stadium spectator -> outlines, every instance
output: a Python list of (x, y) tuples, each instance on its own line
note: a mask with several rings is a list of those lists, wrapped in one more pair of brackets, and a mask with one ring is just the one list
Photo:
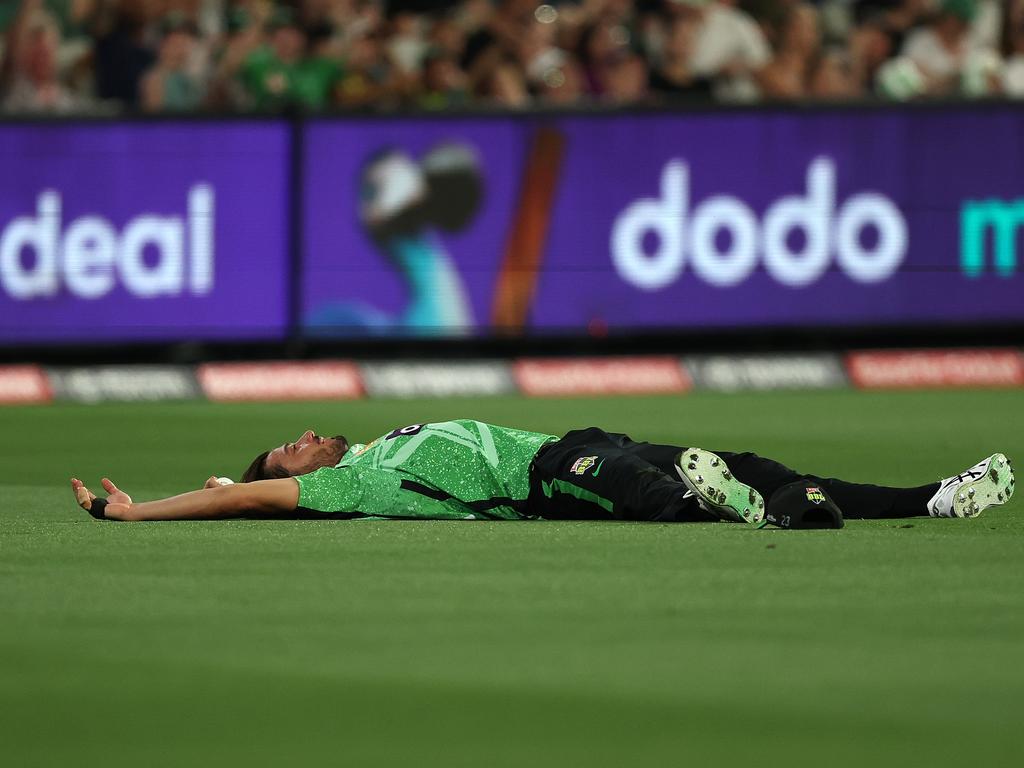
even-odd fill
[(674, 0), (678, 4), (698, 14), (696, 41), (691, 63), (696, 75), (713, 79), (716, 98), (727, 101), (752, 101), (760, 95), (758, 80), (761, 73), (771, 60), (771, 51), (760, 25), (747, 13), (723, 0)]
[(245, 108), (250, 106), (250, 99), (243, 83), (237, 74), (247, 59), (266, 43), (264, 29), (272, 9), (268, 4), (256, 4), (247, 8), (240, 4), (226, 11), (225, 20), (226, 36), (216, 64), (210, 90), (211, 103), (222, 108)]
[(943, 0), (941, 7), (928, 24), (909, 33), (903, 46), (902, 53), (916, 65), (925, 77), (928, 92), (933, 95), (945, 95), (957, 90), (969, 56), (974, 52), (971, 34), (971, 24), (977, 13), (977, 0)]
[(391, 29), (390, 38), (387, 44), (387, 53), (397, 70), (404, 75), (412, 76), (419, 73), (429, 48), (424, 32), (426, 20), (421, 17), (409, 12), (403, 12), (394, 15), (391, 21)]
[(418, 101), (420, 106), (429, 110), (439, 110), (466, 105), (468, 101), (467, 80), (465, 73), (460, 69), (454, 56), (445, 52), (439, 52), (428, 57), (423, 67), (423, 89)]
[(813, 63), (819, 59), (821, 43), (818, 13), (814, 7), (807, 3), (799, 3), (791, 6), (781, 17), (776, 35), (775, 55), (758, 75), (763, 94), (769, 98), (794, 100), (809, 97)]
[(110, 100), (131, 107), (139, 104), (139, 84), (144, 73), (150, 69), (156, 58), (151, 42), (155, 35), (154, 26), (159, 22), (159, 15), (152, 3), (140, 3), (129, 0), (115, 0), (102, 3), (92, 19), (91, 32), (94, 37), (95, 87), (97, 97), (103, 100)]
[(1006, 21), (1006, 25), (1004, 33), (1004, 49), (1006, 60), (1003, 72), (1003, 89), (1005, 94), (1014, 98), (1024, 98), (1024, 2), (1017, 2), (1012, 5), (1010, 16)]
[[(517, 35), (511, 50), (518, 59), (528, 81), (536, 87), (543, 81), (546, 85), (551, 77), (558, 77), (552, 73), (562, 68), (573, 55), (560, 47), (556, 38), (557, 26), (551, 21), (538, 21), (528, 13), (521, 25), (520, 31)], [(596, 89), (590, 87), (591, 93)]]
[(0, 4), (0, 104), (4, 110), (65, 111), (104, 107), (157, 111), (220, 110), (454, 108), (475, 103), (516, 108), (538, 105), (679, 103), (684, 101), (837, 100), (881, 96), (894, 99), (1005, 95), (1024, 99), (1023, 0), (567, 0), (545, 3), (534, 0), (463, 0), (451, 4), (432, 0), (19, 0)]
[(492, 70), (488, 79), (481, 90), (481, 96), (487, 102), (494, 105), (509, 108), (523, 108), (528, 106), (530, 102), (530, 95), (523, 77), (518, 67), (507, 61), (502, 61)]
[(270, 21), (268, 41), (248, 54), (241, 67), (239, 75), (252, 105), (259, 109), (301, 106), (315, 109), (326, 107), (341, 73), (337, 62), (314, 53), (307, 55), (308, 39), (306, 31), (300, 26), (291, 9), (280, 8)]
[(642, 57), (634, 53), (626, 53), (616, 61), (607, 76), (605, 98), (608, 103), (621, 105), (636, 104), (645, 104), (649, 99), (649, 72), (646, 60)]
[(880, 69), (893, 54), (893, 40), (882, 17), (874, 16), (857, 25), (850, 31), (847, 51), (851, 70), (851, 77), (859, 92), (865, 93), (873, 90)]
[(561, 107), (579, 105), (588, 102), (588, 96), (585, 85), (585, 77), (582, 69), (575, 59), (566, 56), (557, 66), (553, 66), (544, 73), (541, 81), (536, 87), (539, 102), (544, 105)]
[(812, 62), (809, 68), (809, 74), (807, 94), (814, 99), (824, 101), (833, 101), (853, 99), (863, 95), (862, 86), (851, 65), (850, 58), (841, 51), (830, 49), (821, 52)]
[(464, 54), (466, 46), (466, 29), (453, 16), (445, 16), (435, 21), (429, 34), (429, 46), (431, 53), (444, 55), (460, 61)]
[(205, 73), (196, 73), (189, 70), (189, 64), (196, 41), (197, 30), (193, 24), (182, 17), (171, 17), (166, 23), (162, 39), (159, 45), (157, 62), (143, 77), (141, 85), (141, 104), (146, 111), (184, 111), (197, 109), (203, 104), (206, 84)]
[[(625, 55), (628, 39), (622, 27), (603, 21), (587, 27), (581, 34), (577, 55), (581, 63), (586, 80), (588, 92), (596, 96), (602, 96), (608, 89), (609, 85), (608, 80), (613, 74), (620, 61)], [(565, 53), (559, 50), (557, 55), (564, 57)]]
[(392, 80), (390, 63), (383, 54), (380, 35), (375, 31), (351, 40), (348, 44), (343, 68), (334, 90), (334, 103), (340, 107), (361, 109), (375, 107), (394, 106), (397, 96), (391, 85)]
[(871, 24), (888, 38), (890, 55), (894, 55), (901, 50), (908, 32), (926, 20), (931, 0), (861, 0), (856, 3), (855, 14), (861, 24), (866, 22)]
[(5, 84), (3, 102), (4, 109), (11, 112), (68, 112), (85, 106), (60, 79), (58, 72), (58, 52), (61, 40), (61, 34), (55, 19), (41, 2), (25, 2), (9, 30), (4, 77)]
[(706, 101), (711, 99), (712, 93), (710, 80), (697, 74), (692, 61), (698, 22), (692, 15), (680, 14), (669, 20), (667, 24), (667, 30), (661, 44), (659, 62), (652, 69), (650, 75), (650, 87), (656, 100), (669, 103), (687, 100), (697, 100)]

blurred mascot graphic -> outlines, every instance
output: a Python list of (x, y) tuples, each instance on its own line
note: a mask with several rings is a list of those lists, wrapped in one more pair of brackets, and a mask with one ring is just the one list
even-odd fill
[(306, 318), (306, 328), (318, 336), (382, 335), (463, 335), (473, 331), (475, 323), (466, 287), (454, 261), (442, 242), (442, 235), (463, 231), (475, 218), (484, 197), (484, 187), (478, 156), (471, 147), (454, 143), (442, 143), (430, 150), (419, 163), (406, 151), (392, 147), (373, 154), (361, 172), (359, 218), (369, 238), (401, 277), (407, 294), (405, 307), (395, 315), (360, 300), (333, 301), (315, 308)]

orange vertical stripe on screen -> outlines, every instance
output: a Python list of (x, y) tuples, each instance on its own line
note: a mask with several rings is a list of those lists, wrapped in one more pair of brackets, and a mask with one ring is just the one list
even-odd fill
[(543, 259), (545, 243), (555, 193), (566, 141), (564, 135), (554, 128), (546, 127), (539, 130), (533, 140), (527, 160), (517, 208), (506, 242), (502, 264), (498, 276), (492, 308), (492, 326), (497, 333), (519, 334), (527, 324)]

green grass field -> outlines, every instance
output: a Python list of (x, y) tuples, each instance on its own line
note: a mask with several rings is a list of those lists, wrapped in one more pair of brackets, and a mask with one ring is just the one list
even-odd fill
[(976, 520), (853, 521), (843, 531), (791, 532), (721, 524), (303, 521), (118, 524), (95, 522), (75, 506), (66, 482), (73, 473), (95, 488), (104, 473), (139, 500), (198, 487), (210, 473), (236, 475), (260, 449), (313, 429), (363, 439), (409, 423), (465, 416), (556, 433), (591, 423), (648, 440), (757, 451), (811, 472), (896, 484), (918, 484), (955, 472), (998, 449), (1024, 462), (1024, 392), (826, 393), (532, 401), (523, 399), (254, 405), (191, 404), (0, 409), (0, 761), (4, 765), (670, 766), (761, 765), (1024, 765), (1020, 720), (1024, 702), (1024, 501), (989, 511)]

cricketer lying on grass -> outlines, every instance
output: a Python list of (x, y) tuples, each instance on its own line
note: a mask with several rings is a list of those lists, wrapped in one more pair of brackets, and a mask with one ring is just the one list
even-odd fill
[(727, 520), (751, 524), (771, 523), (784, 527), (841, 527), (843, 518), (973, 517), (989, 506), (1002, 504), (1011, 498), (1015, 485), (1009, 459), (998, 452), (963, 472), (939, 482), (908, 488), (886, 487), (804, 475), (753, 453), (735, 453), (643, 443), (593, 427), (569, 432), (563, 438), (467, 420), (409, 425), (364, 444), (350, 445), (344, 436), (322, 437), (312, 431), (257, 456), (238, 483), (225, 485), (212, 476), (203, 489), (156, 501), (136, 503), (108, 479), (102, 480), (108, 498), (98, 499), (77, 478), (71, 481), (78, 503), (98, 519), (137, 521), (242, 517), (365, 517), (411, 519), (526, 519), (623, 520), (669, 522)]

